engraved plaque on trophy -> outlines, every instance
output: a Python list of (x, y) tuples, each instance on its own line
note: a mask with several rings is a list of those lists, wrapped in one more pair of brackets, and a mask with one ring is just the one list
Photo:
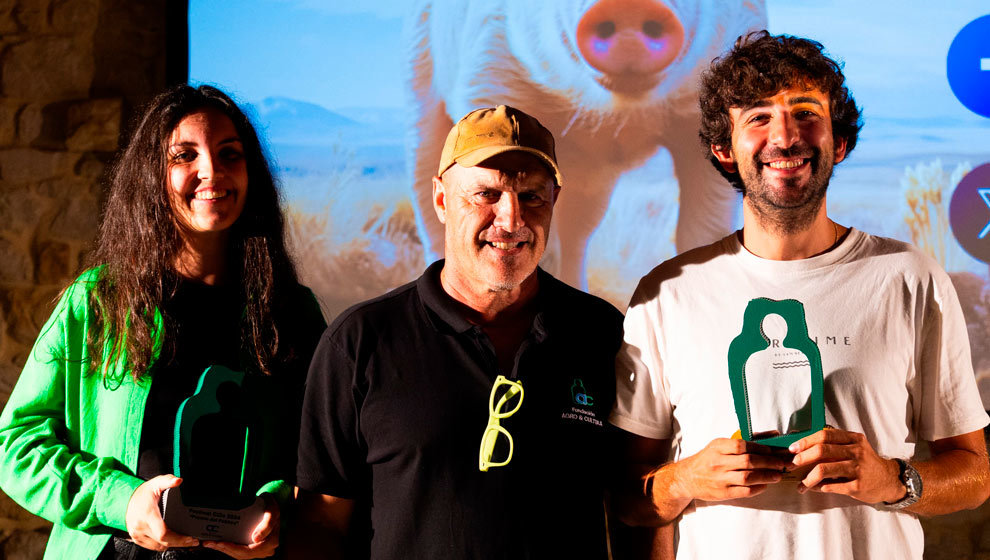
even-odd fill
[(243, 544), (250, 543), (251, 534), (264, 515), (264, 499), (256, 496), (252, 468), (254, 456), (260, 451), (259, 399), (245, 382), (245, 374), (215, 365), (207, 368), (201, 376), (195, 393), (182, 403), (177, 414), (174, 438), (173, 464), (174, 474), (184, 480), (179, 487), (166, 490), (162, 498), (162, 510), (165, 523), (173, 531), (205, 540), (228, 541)]
[(743, 439), (775, 447), (784, 447), (825, 427), (823, 392), (823, 375), (820, 352), (814, 341), (809, 337), (803, 303), (792, 299), (778, 301), (766, 298), (758, 298), (750, 301), (745, 309), (742, 331), (730, 344), (728, 355), (729, 377), (735, 410)]

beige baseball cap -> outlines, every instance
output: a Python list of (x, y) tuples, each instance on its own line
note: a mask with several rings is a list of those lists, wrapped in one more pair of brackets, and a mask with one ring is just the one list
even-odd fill
[(511, 151), (520, 151), (532, 154), (537, 157), (551, 169), (557, 185), (562, 186), (562, 177), (556, 162), (553, 136), (537, 119), (517, 109), (504, 105), (500, 105), (494, 108), (477, 109), (464, 116), (448, 133), (441, 155), (438, 173), (438, 177), (456, 163), (466, 167), (473, 167), (490, 158), (499, 154)]

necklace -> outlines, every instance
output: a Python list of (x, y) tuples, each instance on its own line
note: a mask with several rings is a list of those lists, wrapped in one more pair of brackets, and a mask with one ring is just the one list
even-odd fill
[(828, 247), (822, 251), (811, 256), (816, 256), (824, 254), (829, 252), (833, 250), (837, 246), (839, 239), (839, 226), (833, 220), (829, 219), (829, 220), (833, 227), (833, 243)]
[[(817, 256), (828, 252), (834, 249), (838, 244), (840, 236), (838, 224), (834, 220), (828, 219), (833, 228), (833, 243), (822, 251), (810, 256)], [(736, 231), (736, 236), (741, 246), (754, 255), (758, 254), (750, 250), (745, 241), (744, 232), (744, 228)]]

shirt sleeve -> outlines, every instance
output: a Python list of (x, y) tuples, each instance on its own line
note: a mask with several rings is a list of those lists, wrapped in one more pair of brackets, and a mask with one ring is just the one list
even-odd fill
[(642, 283), (633, 297), (625, 318), (623, 342), (616, 358), (616, 401), (610, 416), (610, 422), (619, 428), (641, 436), (656, 439), (669, 439), (672, 435), (672, 408), (668, 396), (668, 388), (665, 380), (661, 347), (662, 326), (656, 300), (641, 298)]
[(360, 430), (360, 412), (364, 392), (360, 383), (354, 356), (346, 349), (332, 327), (323, 336), (315, 352), (307, 377), (304, 393), (298, 450), (297, 485), (301, 488), (312, 492), (349, 499), (358, 499), (370, 478), (370, 474), (366, 459), (366, 448)]
[(920, 380), (912, 397), (922, 405), (914, 408), (915, 422), (919, 435), (926, 440), (932, 441), (975, 431), (987, 425), (989, 420), (980, 397), (973, 370), (967, 328), (958, 298), (949, 276), (938, 269), (925, 293), (917, 344), (917, 375)]
[(43, 327), (16, 385), (0, 417), (0, 479), (5, 492), (28, 511), (72, 529), (85, 530), (106, 526), (126, 531), (125, 515), (130, 496), (143, 481), (125, 471), (115, 459), (84, 452), (70, 444), (72, 437), (66, 427), (66, 406), (87, 406), (78, 402), (67, 402), (68, 398), (78, 397), (78, 375), (86, 369), (86, 322), (77, 318), (87, 301), (87, 290), (78, 282), (66, 291), (53, 314)]

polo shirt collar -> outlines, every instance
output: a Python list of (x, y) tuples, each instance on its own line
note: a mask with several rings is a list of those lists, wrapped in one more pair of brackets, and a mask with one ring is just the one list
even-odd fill
[[(416, 282), (417, 290), (429, 314), (433, 326), (439, 330), (451, 329), (459, 334), (474, 330), (476, 326), (469, 322), (459, 311), (460, 304), (444, 291), (441, 282), (441, 273), (445, 260), (440, 259), (429, 266)], [(559, 281), (538, 267), (539, 289), (536, 297), (537, 313), (533, 324), (532, 331), (537, 341), (542, 341), (547, 335), (546, 310), (552, 306), (559, 288)]]
[(452, 329), (456, 332), (463, 333), (472, 329), (473, 325), (459, 313), (458, 308), (459, 304), (443, 290), (441, 282), (441, 273), (445, 260), (440, 259), (429, 266), (417, 281), (417, 290), (425, 306), (430, 313), (430, 318), (434, 327), (440, 330)]

